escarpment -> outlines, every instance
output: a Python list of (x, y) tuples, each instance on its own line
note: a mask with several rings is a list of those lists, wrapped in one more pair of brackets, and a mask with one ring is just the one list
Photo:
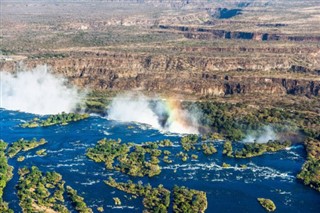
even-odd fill
[[(71, 53), (69, 57), (60, 59), (28, 59), (22, 62), (25, 67), (32, 68), (42, 64), (47, 64), (53, 72), (65, 76), (73, 83), (81, 87), (88, 87), (97, 90), (111, 90), (115, 91), (132, 90), (136, 90), (156, 92), (168, 92), (200, 96), (217, 96), (251, 94), (296, 95), (319, 96), (320, 84), (320, 78), (298, 79), (278, 76), (271, 77), (273, 72), (280, 73), (284, 73), (301, 70), (302, 68), (293, 66), (287, 57), (268, 57), (264, 58), (236, 57), (213, 57), (156, 55), (141, 53), (136, 53), (93, 52)], [(1, 64), (0, 70), (14, 71), (18, 69), (21, 63), (15, 62), (6, 62)], [(311, 70), (303, 70), (306, 72), (311, 72)], [(269, 75), (262, 75), (261, 72)]]
[(268, 41), (299, 41), (316, 42), (320, 41), (320, 35), (294, 35), (279, 33), (258, 32), (242, 31), (232, 31), (220, 29), (214, 29), (202, 27), (179, 26), (169, 25), (159, 25), (159, 29), (164, 31), (168, 31), (178, 33), (182, 33), (186, 38), (193, 39), (202, 39), (206, 40), (215, 39), (243, 39), (247, 40)]

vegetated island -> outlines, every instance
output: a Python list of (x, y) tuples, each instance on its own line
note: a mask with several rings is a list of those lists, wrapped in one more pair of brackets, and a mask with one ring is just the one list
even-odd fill
[[(117, 189), (134, 195), (143, 197), (143, 204), (145, 208), (145, 212), (167, 212), (171, 201), (170, 196), (171, 192), (167, 189), (160, 185), (157, 187), (153, 187), (149, 184), (143, 186), (140, 182), (137, 184), (135, 184), (131, 181), (126, 182), (128, 183), (116, 182), (111, 176), (108, 181), (105, 181), (106, 184), (112, 187)], [(187, 187), (181, 187), (175, 186), (173, 190), (173, 212), (204, 212), (207, 208), (207, 200), (205, 192), (186, 188)]]
[(7, 156), (6, 158), (5, 151), (7, 147), (7, 143), (6, 143), (2, 140), (0, 140), (0, 211), (3, 213), (13, 213), (13, 210), (9, 209), (8, 204), (7, 202), (4, 202), (2, 197), (3, 195), (3, 191), (6, 186), (8, 181), (12, 178), (13, 174), (12, 175), (13, 167), (11, 166), (9, 166)]
[[(212, 142), (206, 142), (202, 141), (201, 144), (201, 149), (200, 147), (199, 136), (197, 135), (189, 135), (181, 138), (180, 142), (183, 149), (184, 150), (187, 152), (194, 150), (202, 150), (205, 155), (211, 155), (217, 152), (217, 151)], [(186, 159), (183, 155), (183, 157), (182, 159)], [(184, 161), (186, 160), (182, 160)]]
[(224, 144), (223, 150), (223, 154), (229, 156), (227, 157), (244, 158), (249, 158), (258, 156), (262, 155), (267, 152), (276, 152), (284, 149), (291, 146), (291, 142), (290, 141), (286, 141), (282, 142), (276, 140), (272, 141), (271, 140), (266, 143), (256, 143), (258, 142), (250, 143), (244, 143), (244, 147), (240, 150), (233, 151), (232, 143), (230, 141), (226, 141)]
[(34, 138), (31, 140), (26, 140), (22, 138), (15, 142), (14, 142), (9, 146), (8, 151), (8, 156), (11, 158), (18, 154), (21, 151), (25, 152), (26, 151), (36, 148), (42, 145), (47, 143), (48, 142), (44, 139), (43, 138), (38, 141), (36, 140), (38, 139)]
[(67, 193), (69, 197), (72, 201), (73, 205), (74, 205), (76, 210), (80, 213), (91, 213), (93, 212), (91, 208), (88, 208), (86, 203), (84, 202), (84, 198), (78, 195), (76, 190), (69, 186), (66, 187)]
[(307, 160), (304, 164), (301, 171), (297, 176), (298, 179), (302, 180), (304, 184), (310, 186), (310, 187), (315, 189), (320, 192), (320, 141), (313, 139), (309, 138), (304, 143), (306, 148), (307, 154)]
[(21, 124), (21, 127), (25, 128), (29, 128), (44, 127), (55, 125), (66, 125), (71, 122), (74, 122), (89, 118), (91, 116), (88, 114), (68, 113), (64, 113), (63, 111), (63, 113), (55, 115), (51, 115), (46, 119), (35, 118), (32, 120)]
[[(69, 211), (66, 206), (64, 198), (65, 188), (65, 183), (59, 173), (53, 172), (42, 173), (35, 165), (31, 169), (25, 168), (19, 169), (20, 178), (17, 186), (18, 194), (20, 201), (19, 205), (21, 206), (23, 212), (53, 212), (68, 213)], [(71, 188), (72, 187), (67, 187), (67, 194), (70, 198), (77, 211), (83, 213), (91, 213), (92, 211), (84, 202), (82, 197), (78, 196), (76, 191)]]
[[(161, 141), (155, 142), (149, 142), (141, 144), (121, 143), (121, 139), (115, 140), (111, 140), (103, 139), (97, 142), (95, 147), (87, 149), (86, 156), (96, 162), (104, 162), (107, 169), (116, 170), (129, 175), (141, 177), (146, 176), (152, 177), (161, 174), (161, 169), (159, 165), (159, 158), (163, 152), (157, 148), (160, 146), (163, 147), (172, 146), (172, 142), (168, 140)], [(147, 155), (151, 157), (147, 161)]]
[(157, 187), (153, 188), (150, 184), (143, 186), (141, 183), (135, 184), (131, 181), (127, 183), (116, 182), (113, 178), (110, 177), (108, 181), (105, 181), (106, 184), (112, 187), (117, 189), (134, 195), (143, 197), (143, 204), (146, 210), (146, 211), (143, 212), (167, 212), (167, 210), (170, 204), (170, 191), (166, 189), (161, 185)]
[(260, 203), (262, 207), (266, 209), (268, 212), (272, 212), (276, 210), (276, 206), (272, 200), (264, 198), (257, 198), (258, 202)]

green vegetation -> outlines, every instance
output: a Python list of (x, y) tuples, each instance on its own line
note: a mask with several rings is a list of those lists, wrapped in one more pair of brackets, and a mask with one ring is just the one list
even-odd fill
[(223, 168), (227, 168), (231, 167), (231, 165), (224, 162), (223, 161), (222, 166)]
[(180, 152), (175, 156), (182, 158), (180, 159), (184, 162), (188, 160), (188, 154), (181, 151), (182, 152)]
[(121, 205), (121, 200), (117, 197), (113, 198), (113, 199), (115, 203), (115, 205)]
[(195, 160), (198, 159), (198, 155), (193, 154), (192, 153), (191, 158)]
[(185, 151), (195, 150), (195, 145), (197, 144), (198, 140), (199, 139), (197, 135), (189, 135), (187, 136), (183, 137), (182, 136), (181, 141), (180, 140), (182, 146)]
[(213, 143), (203, 143), (202, 146), (203, 153), (206, 155), (211, 155), (217, 152), (216, 148), (214, 147)]
[(59, 125), (66, 125), (71, 122), (74, 122), (85, 119), (89, 117), (89, 114), (84, 114), (70, 113), (66, 113), (62, 112), (64, 113), (49, 116), (47, 119), (43, 119), (35, 118), (32, 120), (28, 122), (22, 124), (21, 127), (26, 128), (46, 127), (49, 126), (61, 124)]
[[(196, 103), (197, 108), (203, 112), (200, 122), (212, 131), (220, 134), (231, 140), (236, 140), (238, 141), (243, 139), (251, 130), (258, 131), (266, 125), (272, 125), (272, 126), (276, 132), (283, 132), (283, 130), (290, 132), (290, 128), (301, 130), (308, 136), (320, 139), (320, 133), (314, 128), (320, 124), (320, 116), (311, 115), (306, 112), (304, 108), (311, 108), (308, 106), (293, 106), (294, 110), (284, 110), (282, 106), (278, 108), (277, 107), (265, 108), (264, 107), (258, 108), (254, 108), (249, 105), (237, 103), (237, 104), (204, 101)], [(186, 103), (186, 108), (192, 107), (192, 105)], [(296, 108), (301, 108), (301, 110), (297, 112)]]
[(119, 183), (110, 177), (108, 181), (105, 181), (106, 184), (112, 187), (117, 189), (134, 195), (143, 197), (143, 204), (146, 210), (145, 212), (167, 212), (167, 210), (170, 204), (170, 191), (166, 189), (161, 185), (155, 188), (151, 187), (150, 183), (149, 185), (144, 186), (140, 183), (136, 184), (132, 183), (132, 181), (128, 181), (127, 183)]
[(291, 142), (287, 141), (283, 142), (277, 141), (270, 141), (266, 143), (245, 143), (243, 149), (239, 151), (235, 151), (235, 152), (234, 156), (237, 158), (248, 158), (262, 155), (263, 154), (266, 152), (274, 152), (285, 149), (286, 148), (290, 146), (291, 146)]
[(45, 174), (40, 171), (37, 167), (33, 166), (30, 170), (26, 168), (19, 169), (19, 173), (20, 177), (17, 188), (20, 201), (20, 205), (24, 213), (25, 212), (44, 212), (55, 211), (63, 213), (69, 212), (63, 203), (64, 201), (63, 195), (64, 191), (64, 182), (61, 175), (55, 172), (48, 172)]
[(12, 175), (13, 167), (9, 166), (7, 158), (5, 154), (5, 151), (7, 147), (7, 143), (6, 143), (2, 140), (0, 140), (0, 211), (4, 213), (12, 213), (14, 212), (10, 209), (9, 208), (7, 203), (3, 201), (2, 197), (3, 195), (3, 191), (6, 186), (8, 181), (12, 178), (13, 174)]
[(44, 139), (43, 138), (38, 141), (34, 138), (33, 139), (29, 141), (22, 138), (15, 142), (10, 145), (8, 149), (8, 155), (11, 159), (13, 157), (21, 151), (25, 151), (24, 152), (35, 148), (39, 146), (47, 143), (48, 142)]
[(41, 149), (39, 150), (35, 153), (39, 156), (46, 156), (47, 155), (46, 150), (47, 149)]
[[(94, 148), (89, 148), (86, 153), (87, 157), (91, 159), (96, 162), (104, 162), (107, 169), (117, 170), (132, 176), (137, 176), (141, 177), (146, 176), (152, 177), (161, 173), (161, 169), (159, 165), (160, 161), (158, 157), (162, 155), (162, 151), (157, 148), (160, 146), (172, 146), (172, 142), (168, 141), (169, 140), (154, 142), (148, 142), (141, 145), (131, 144), (127, 144), (121, 143), (121, 139), (117, 141), (104, 139), (100, 140)], [(165, 162), (170, 162), (169, 158), (164, 156)]]
[(273, 201), (269, 199), (261, 198), (257, 198), (257, 199), (263, 208), (264, 208), (268, 211), (271, 212), (276, 210), (276, 207)]
[(173, 200), (173, 212), (190, 213), (196, 212), (200, 213), (204, 212), (207, 208), (208, 203), (207, 202), (206, 193), (202, 191), (192, 190), (194, 189), (189, 189), (185, 187), (181, 187), (175, 186), (173, 190), (174, 199)]
[(36, 54), (29, 56), (29, 58), (34, 59), (43, 59), (58, 58), (64, 58), (68, 55), (61, 53), (44, 53), (40, 54)]
[(80, 213), (91, 213), (93, 212), (91, 208), (88, 208), (85, 202), (84, 203), (84, 198), (78, 195), (76, 190), (69, 186), (66, 187), (66, 188), (68, 196), (69, 196), (72, 201), (73, 205), (74, 205), (76, 210)]
[(224, 143), (223, 150), (223, 154), (228, 156), (229, 157), (233, 157), (233, 150), (231, 141), (225, 141)]
[(19, 156), (17, 159), (18, 162), (21, 162), (25, 160), (25, 157), (23, 156)]
[(320, 141), (319, 141), (312, 139), (306, 139), (305, 144), (308, 155), (307, 161), (304, 164), (301, 171), (297, 176), (298, 179), (302, 180), (304, 184), (309, 186), (317, 190), (318, 191), (320, 191)]

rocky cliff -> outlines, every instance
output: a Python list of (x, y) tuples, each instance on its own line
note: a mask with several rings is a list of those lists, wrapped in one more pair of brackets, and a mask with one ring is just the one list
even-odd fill
[[(61, 59), (28, 59), (23, 61), (24, 66), (31, 68), (41, 64), (47, 64), (53, 72), (60, 74), (66, 77), (73, 83), (82, 87), (87, 87), (98, 90), (112, 90), (116, 91), (127, 90), (137, 90), (157, 92), (166, 92), (202, 96), (218, 96), (242, 94), (304, 95), (313, 96), (319, 96), (320, 84), (320, 78), (313, 79), (309, 78), (305, 79), (290, 77), (286, 76), (282, 77), (278, 73), (285, 73), (299, 68), (292, 68), (292, 64), (285, 57), (281, 58), (275, 58), (269, 59), (236, 57), (232, 58), (212, 57), (180, 56), (158, 55), (132, 53), (98, 52), (86, 52), (78, 53), (71, 53), (69, 57)], [(18, 70), (22, 62), (6, 62), (1, 64), (0, 69), (10, 71)], [(274, 77), (270, 77), (274, 71), (278, 74)], [(267, 77), (260, 73), (267, 73)]]

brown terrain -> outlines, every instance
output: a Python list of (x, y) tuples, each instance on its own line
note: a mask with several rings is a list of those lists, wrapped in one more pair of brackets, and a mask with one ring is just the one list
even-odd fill
[(0, 70), (11, 71), (34, 67), (41, 64), (48, 64), (53, 72), (64, 75), (74, 84), (95, 90), (110, 91), (136, 90), (154, 93), (178, 94), (192, 98), (210, 98), (230, 100), (262, 100), (266, 97), (272, 97), (272, 102), (280, 96), (282, 101), (297, 95), (296, 100), (319, 100), (320, 88), (320, 6), (317, 0), (241, 0), (219, 1), (183, 0), (161, 0), (75, 1), (5, 1), (1, 2), (1, 39), (0, 48), (2, 52)]

